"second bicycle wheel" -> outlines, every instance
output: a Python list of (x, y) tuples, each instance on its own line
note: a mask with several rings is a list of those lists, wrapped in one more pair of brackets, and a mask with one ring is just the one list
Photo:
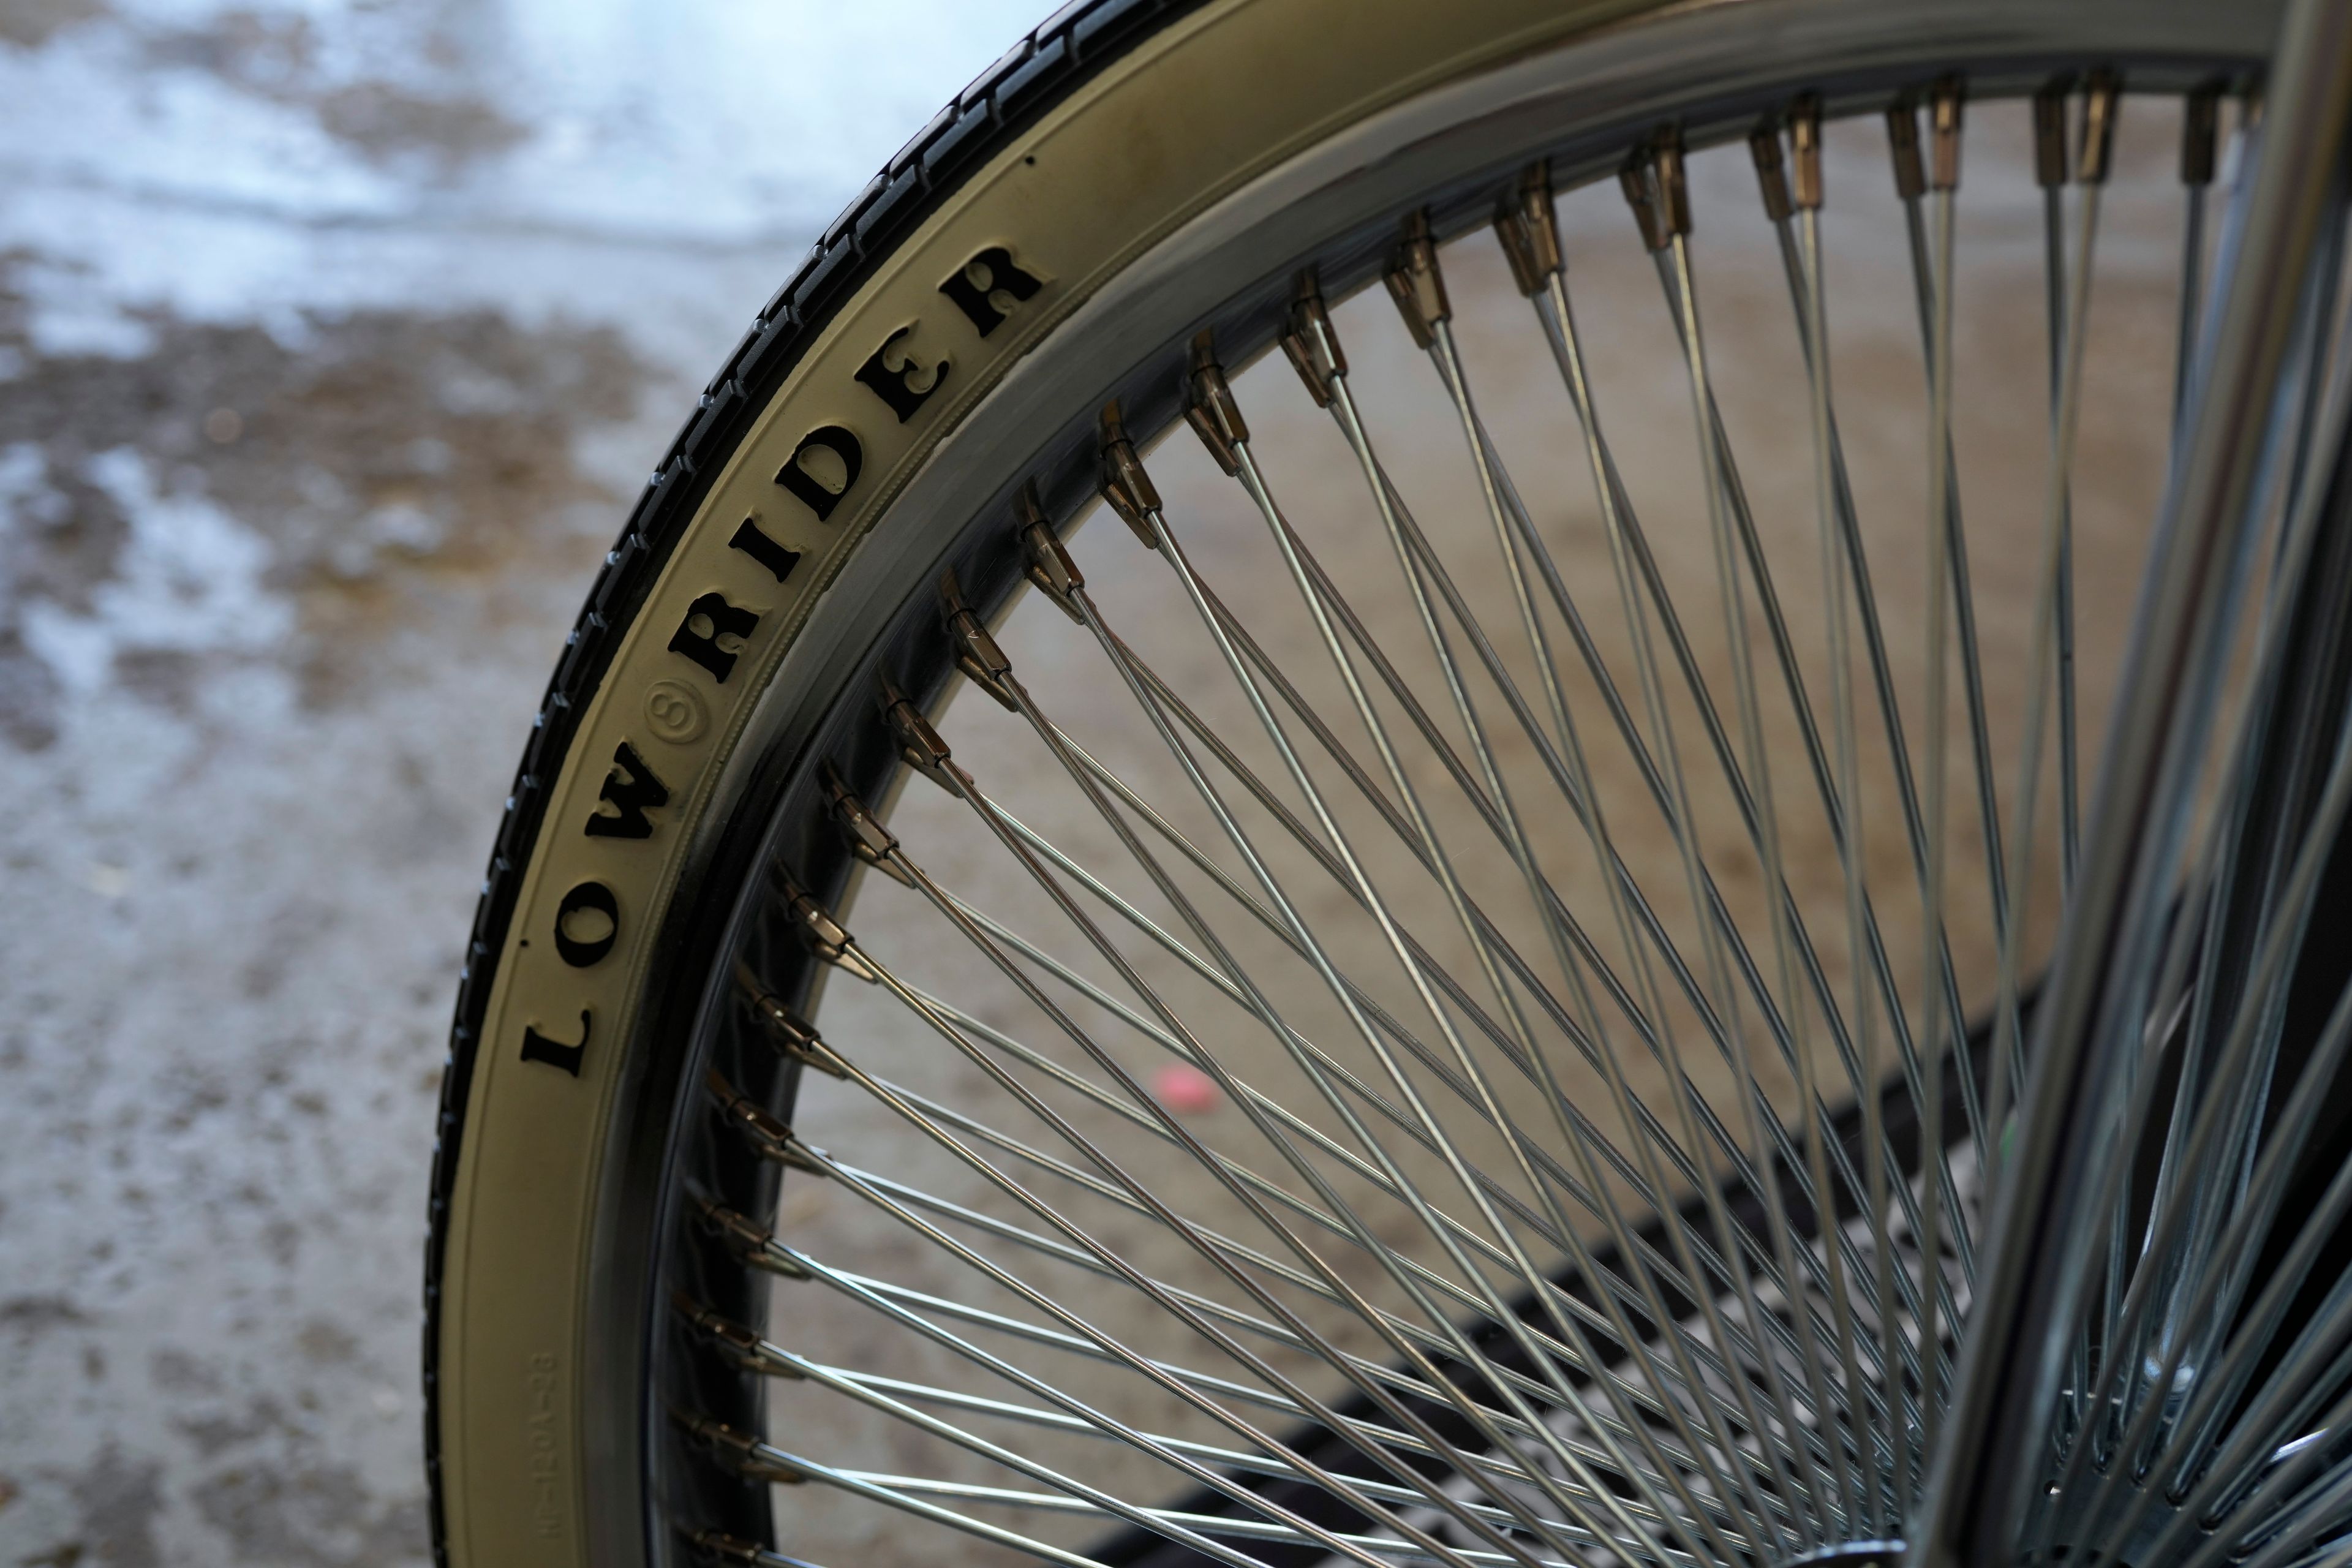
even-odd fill
[[(720, 371), (606, 565), (540, 719), (486, 889), (449, 1079), (427, 1288), (438, 1539), (458, 1563), (958, 1561), (1776, 1564), (1826, 1553), (1888, 1557), (1917, 1531), (1981, 1298), (1987, 1230), (2032, 1100), (2034, 996), (2072, 919), (2096, 758), (2149, 552), (2263, 157), (2247, 102), (2278, 26), (2265, 6), (1844, 4), (1357, 5), (1231, 0), (1073, 6), (1014, 52), (892, 163)], [(2213, 735), (2126, 1002), (2138, 1067), (2109, 1084), (2096, 1268), (2057, 1335), (2070, 1370), (2015, 1447), (2049, 1458), (2002, 1555), (2158, 1563), (2320, 1562), (2350, 1520), (2336, 1102), (2344, 973), (2307, 934), (2344, 804), (2336, 253), (2328, 241), (2290, 290), (2308, 304), (2203, 695)]]

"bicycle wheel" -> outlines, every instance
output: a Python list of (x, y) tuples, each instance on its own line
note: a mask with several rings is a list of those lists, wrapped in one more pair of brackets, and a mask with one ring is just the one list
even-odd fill
[[(425, 1378), (437, 1550), (457, 1563), (910, 1561), (1775, 1563), (1823, 1556), (2315, 1564), (2352, 1522), (2342, 963), (2313, 914), (2337, 888), (2347, 689), (2335, 98), (2284, 70), (2264, 122), (2246, 109), (2280, 26), (2269, 6), (1748, 1), (1721, 5), (1101, 0), (1067, 8), (932, 121), (825, 236), (708, 389), (608, 559), (549, 690), (494, 852), (457, 1014), (427, 1246)], [(2311, 13), (2292, 62), (2316, 77), (2336, 40)]]

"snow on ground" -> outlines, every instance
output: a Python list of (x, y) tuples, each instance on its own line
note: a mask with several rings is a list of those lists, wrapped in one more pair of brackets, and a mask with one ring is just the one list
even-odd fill
[(706, 375), (814, 234), (914, 129), (1036, 18), (1004, 0), (899, 0), (865, 6), (629, 0), (263, 1), (7, 0), (0, 4), (0, 781), (9, 803), (0, 838), (0, 1564), (400, 1564), (425, 1557), (415, 1355), (424, 1185), (447, 1009), (488, 836), (539, 690), (624, 502)]

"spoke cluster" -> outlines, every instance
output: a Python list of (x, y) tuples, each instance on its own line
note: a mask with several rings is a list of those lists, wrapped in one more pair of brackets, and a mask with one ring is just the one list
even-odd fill
[[(1558, 437), (1586, 472), (1607, 572), (1564, 560), (1554, 498), (1521, 489), (1483, 415), (1427, 218), (1405, 220), (1384, 284), (1457, 429), (1473, 496), (1426, 528), (1386, 459), (1314, 273), (1301, 275), (1281, 348), (1356, 468), (1354, 549), (1327, 565), (1293, 521), (1210, 334), (1192, 345), (1188, 423), (1270, 545), (1295, 613), (1244, 615), (1210, 584), (1215, 545), (1158, 489), (1113, 405), (1101, 420), (1102, 500), (1131, 530), (1189, 637), (1172, 656), (1114, 617), (1031, 496), (1006, 531), (1041, 595), (1084, 633), (1070, 658), (1019, 670), (948, 575), (937, 595), (961, 669), (1017, 720), (1055, 791), (961, 752), (895, 687), (877, 695), (906, 763), (969, 814), (970, 832), (901, 837), (835, 776), (826, 796), (856, 856), (929, 910), (925, 940), (862, 944), (779, 868), (763, 920), (883, 997), (935, 1046), (902, 1082), (852, 1037), (828, 1042), (739, 965), (737, 1023), (876, 1107), (904, 1137), (823, 1149), (712, 1075), (708, 1097), (733, 1135), (912, 1246), (947, 1295), (828, 1262), (773, 1220), (698, 1194), (699, 1223), (782, 1285), (766, 1335), (678, 1299), (681, 1329), (799, 1394), (765, 1436), (673, 1412), (690, 1440), (749, 1477), (836, 1489), (1046, 1562), (1769, 1563), (1906, 1536), (1928, 1483), (1978, 1287), (1978, 1247), (2032, 1073), (2032, 992), (2071, 889), (2082, 836), (2074, 466), (2084, 406), (2095, 255), (2120, 84), (2097, 73), (2032, 100), (2046, 226), (2049, 449), (2021, 680), (1993, 689), (1962, 520), (1955, 361), (1963, 84), (1944, 80), (1885, 113), (1925, 371), (1924, 488), (1912, 515), (1866, 528), (1838, 426), (1822, 106), (1799, 98), (1748, 147), (1785, 276), (1812, 501), (1813, 583), (1773, 558), (1720, 401), (1692, 243), (1694, 180), (1671, 127), (1636, 146), (1621, 174), (1685, 384), (1701, 528), (1647, 523), (1611, 435), (1544, 166), (1499, 193), (1494, 232), (1559, 377)], [(2129, 982), (2141, 1038), (2114, 1098), (2097, 1287), (2068, 1330), (2072, 1369), (2048, 1429), (2049, 1488), (2018, 1551), (2041, 1562), (2333, 1563), (2352, 1518), (2352, 1299), (2341, 1282), (2351, 1181), (2337, 1089), (2352, 1001), (2311, 940), (2347, 797), (2345, 589), (2352, 584), (2332, 254), (2264, 521), (2242, 552), (2243, 637), (2212, 687), (2226, 709), (2158, 948)], [(2176, 428), (2194, 411), (2218, 94), (2188, 100)], [(931, 1474), (842, 1468), (821, 1423), (846, 1402), (886, 1422)], [(1160, 1076), (1172, 1065), (1214, 1089), (1213, 1119), (1172, 1110)], [(825, 1316), (858, 1321), (854, 1361), (793, 1348)], [(719, 1559), (784, 1562), (742, 1542), (699, 1537)]]

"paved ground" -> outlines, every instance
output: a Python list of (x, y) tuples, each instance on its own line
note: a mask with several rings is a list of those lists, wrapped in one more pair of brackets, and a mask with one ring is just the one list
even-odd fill
[(398, 1564), (425, 1554), (415, 1352), (424, 1181), (453, 980), (491, 826), (547, 672), (627, 497), (705, 377), (814, 234), (905, 136), (1033, 19), (1020, 5), (838, 7), (544, 4), (265, 6), (12, 0), (0, 14), (0, 777), (15, 802), (0, 837), (0, 1564)]
[[(902, 138), (1030, 18), (1007, 6), (698, 8), (543, 0), (273, 9), (16, 0), (0, 13), (0, 760), (9, 809), (0, 837), (0, 1564), (401, 1564), (424, 1553), (414, 1359), (422, 1194), (447, 1007), (484, 851), (525, 725), (595, 560), (677, 413), (812, 233)], [(2123, 206), (2110, 252), (2139, 311), (2108, 351), (2132, 396), (2094, 411), (2086, 458), (2126, 482), (2084, 521), (2118, 582), (2154, 476), (2137, 424), (2169, 376), (2164, 211)], [(2035, 212), (2011, 133), (1988, 139), (1984, 355), (2039, 354)], [(1890, 433), (1917, 401), (1896, 229), (1856, 248), (1879, 282), (1849, 297), (1853, 383)], [(1976, 451), (2022, 488), (1986, 513), (1991, 582), (2016, 579), (2042, 418), (2030, 377), (2014, 403), (1987, 410)], [(1775, 273), (1731, 265), (1717, 331), (1788, 331)], [(1504, 341), (1498, 267), (1458, 280), (1474, 347)], [(1633, 449), (1688, 416), (1672, 378), (1625, 426)], [(831, 1519), (845, 1561), (898, 1561), (919, 1549)], [(797, 1218), (854, 1261), (861, 1236), (840, 1206)], [(1595, 331), (1621, 355), (1654, 353), (1631, 328), (1602, 319)], [(1885, 505), (1914, 504), (1892, 433)], [(1786, 492), (1801, 539), (1804, 469), (1758, 481)], [(1880, 189), (1883, 156), (1866, 141), (1846, 167)], [(1622, 257), (1599, 265), (1605, 286), (1646, 289)], [(1767, 383), (1727, 392), (1761, 409), (1784, 394)], [(2160, 179), (2164, 137), (2152, 132), (2141, 163)], [(1370, 353), (1402, 378), (1411, 356)]]

